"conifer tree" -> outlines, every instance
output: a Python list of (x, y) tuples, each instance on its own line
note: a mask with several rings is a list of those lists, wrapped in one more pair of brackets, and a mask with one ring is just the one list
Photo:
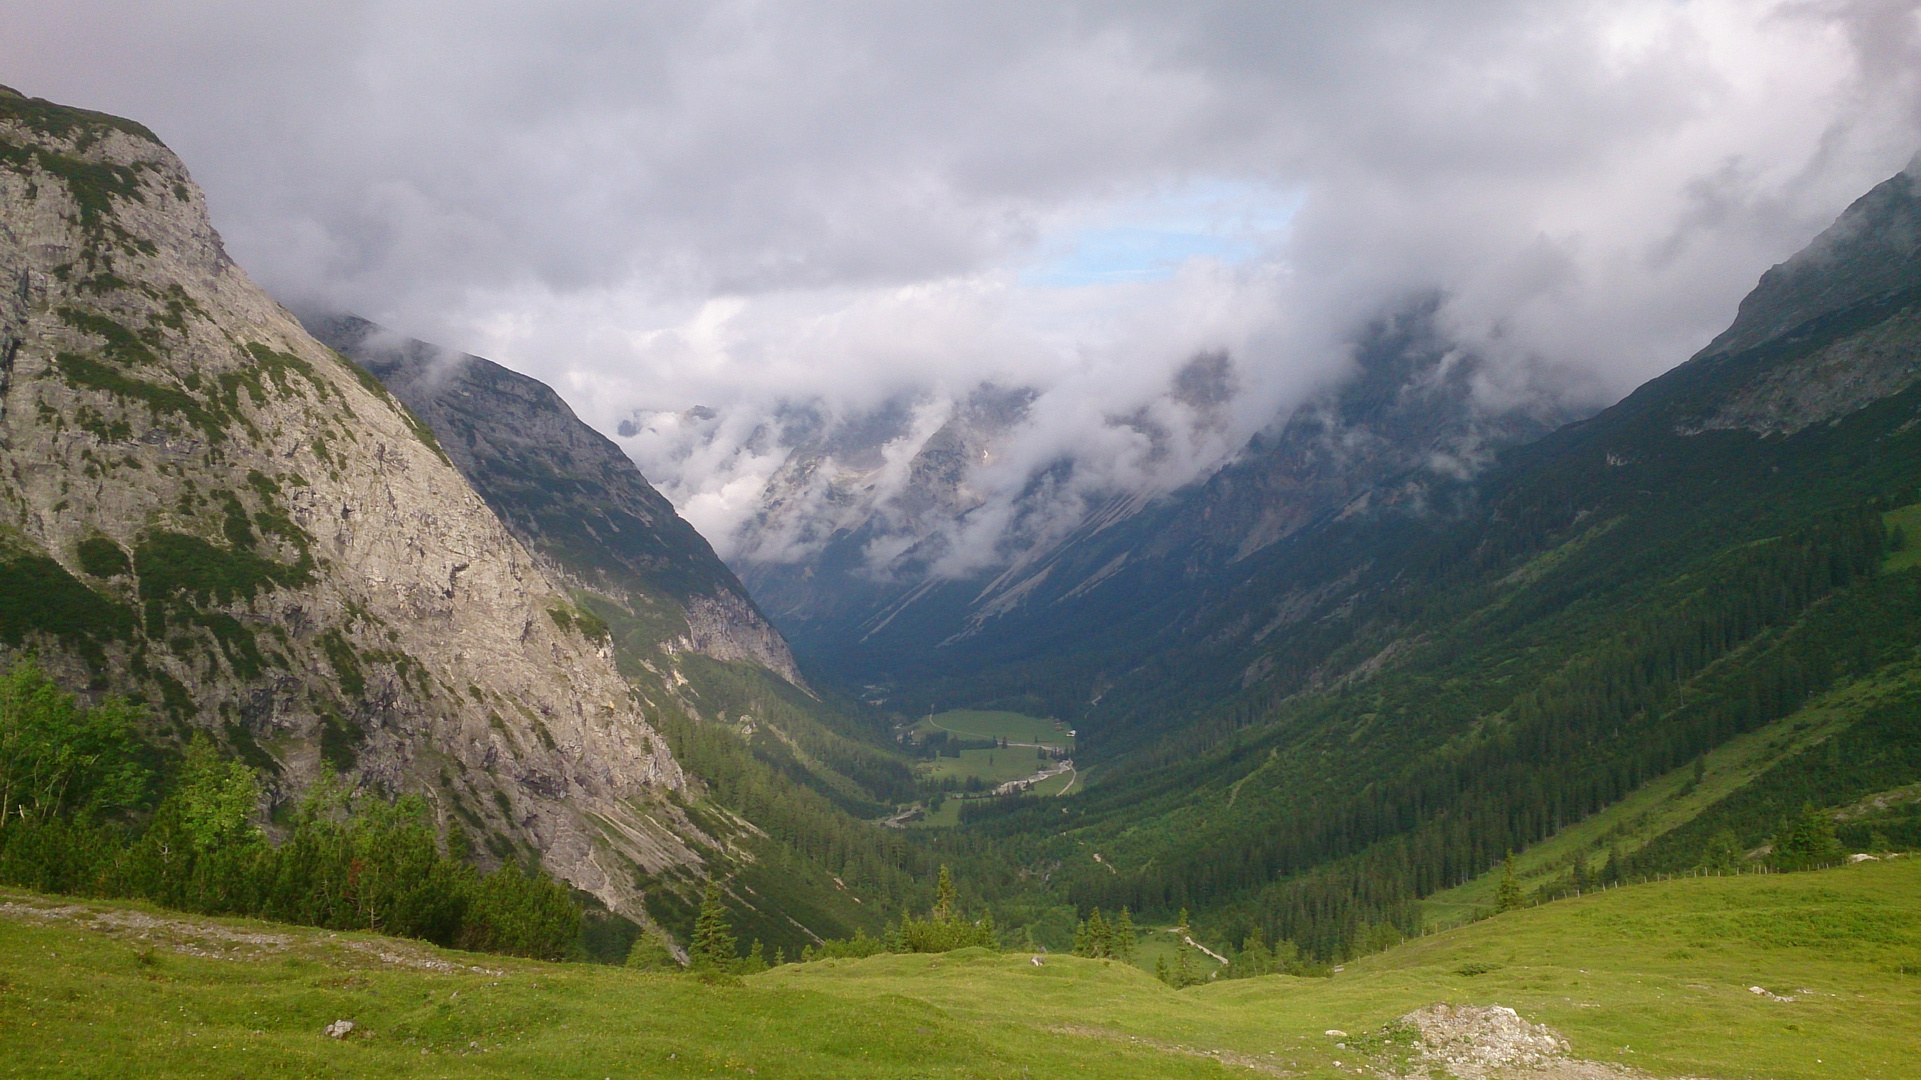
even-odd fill
[(1272, 953), (1267, 947), (1260, 927), (1255, 927), (1246, 935), (1239, 954), (1235, 959), (1235, 974), (1241, 977), (1251, 977), (1271, 973), (1274, 969), (1274, 958)]
[(957, 908), (957, 891), (952, 880), (949, 868), (944, 864), (939, 867), (936, 889), (936, 900), (931, 916), (931, 922), (944, 924), (956, 921), (958, 917)]
[(1113, 927), (1114, 946), (1112, 956), (1126, 962), (1132, 962), (1135, 952), (1137, 933), (1128, 908), (1123, 906), (1120, 916)]
[(732, 966), (735, 960), (736, 942), (729, 929), (718, 883), (710, 879), (705, 891), (689, 949), (690, 969), (697, 971), (720, 971)]
[(1504, 859), (1497, 901), (1497, 909), (1501, 912), (1515, 910), (1522, 906), (1522, 893), (1515, 873), (1513, 853), (1510, 849)]

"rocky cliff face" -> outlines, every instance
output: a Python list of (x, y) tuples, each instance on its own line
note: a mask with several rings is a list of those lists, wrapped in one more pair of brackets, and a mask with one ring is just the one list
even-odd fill
[(797, 686), (805, 686), (784, 639), (764, 618), (736, 577), (616, 445), (581, 421), (550, 387), (479, 357), (461, 355), (383, 331), (365, 320), (342, 316), (313, 316), (306, 324), (318, 339), (369, 369), (433, 431), (455, 465), (519, 540), (552, 572), (610, 618), (625, 655), (663, 662), (676, 651), (693, 651), (722, 660), (757, 663)]
[(418, 792), (499, 859), (537, 855), (553, 873), (641, 920), (634, 875), (696, 863), (699, 835), (667, 798), (685, 783), (681, 770), (614, 666), (611, 647), (463, 477), (425, 425), (377, 381), (314, 340), (227, 258), (183, 165), (140, 125), (0, 92), (0, 616), (0, 638), (10, 650), (34, 649), (72, 684), (138, 695), (163, 738), (204, 731), (262, 770), (274, 801), (289, 800), (328, 766), (378, 790)]

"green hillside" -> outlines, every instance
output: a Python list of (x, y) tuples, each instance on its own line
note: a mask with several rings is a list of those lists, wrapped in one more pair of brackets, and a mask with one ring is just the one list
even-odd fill
[[(1543, 905), (1429, 936), (1353, 963), (1328, 978), (1260, 977), (1175, 990), (1114, 961), (967, 951), (785, 965), (732, 986), (588, 965), (557, 965), (440, 950), (414, 942), (11, 893), (0, 896), (0, 1073), (39, 1076), (410, 1076), (1169, 1077), (1233, 1074), (1333, 1077), (1407, 1061), (1413, 1046), (1395, 1018), (1436, 1003), (1506, 1006), (1566, 1037), (1572, 1058), (1622, 1064), (1658, 1076), (1844, 1078), (1901, 1076), (1916, 1064), (1921, 1015), (1921, 861), (1901, 860), (1814, 873), (1672, 880)], [(322, 1030), (343, 1018), (355, 1029), (337, 1041)]]

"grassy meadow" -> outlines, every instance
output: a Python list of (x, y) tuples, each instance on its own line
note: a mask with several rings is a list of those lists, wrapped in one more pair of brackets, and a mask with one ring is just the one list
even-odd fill
[[(1921, 1075), (1921, 860), (1897, 860), (1812, 873), (1678, 880), (1616, 889), (1501, 915), (1350, 963), (1328, 979), (1267, 976), (1172, 991), (1135, 967), (1110, 961), (969, 950), (782, 966), (732, 986), (581, 964), (550, 964), (446, 951), (408, 941), (244, 921), (181, 917), (130, 904), (71, 902), (19, 892), (0, 894), (0, 1076), (133, 1077), (1023, 1077), (1350, 1076), (1371, 1061), (1328, 1029), (1361, 1037), (1400, 1015), (1435, 1002), (1506, 1005), (1563, 1033), (1577, 1056), (1669, 1076), (1861, 1079)], [(357, 1025), (345, 1039), (329, 1039), (321, 1029), (342, 1018)]]
[(1006, 739), (1011, 743), (1028, 743), (1071, 749), (1073, 745), (1068, 726), (1056, 720), (1003, 711), (965, 710), (951, 710), (936, 714), (920, 722), (916, 729), (923, 731), (942, 730), (962, 739)]

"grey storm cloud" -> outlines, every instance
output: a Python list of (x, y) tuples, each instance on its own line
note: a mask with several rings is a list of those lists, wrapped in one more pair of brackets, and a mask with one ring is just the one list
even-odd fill
[[(783, 419), (804, 411), (831, 426), (905, 407), (900, 451), (987, 386), (1027, 388), (1032, 401), (975, 479), (976, 525), (1067, 459), (1084, 489), (1154, 490), (1200, 475), (1290, 404), (1341, 375), (1354, 328), (1408, 295), (1440, 295), (1447, 332), (1488, 359), (1490, 399), (1554, 392), (1601, 404), (1679, 361), (1725, 325), (1746, 288), (1921, 146), (1921, 27), (1914, 2), (1361, 2), (1340, 4), (948, 2), (481, 3), (0, 0), (0, 80), (26, 92), (142, 119), (187, 159), (237, 260), (289, 304), (349, 310), (417, 336), (489, 355), (554, 384), (592, 424), (615, 433), (675, 502), (726, 552), (790, 448)], [(1202, 355), (1220, 392), (1190, 405)]]

